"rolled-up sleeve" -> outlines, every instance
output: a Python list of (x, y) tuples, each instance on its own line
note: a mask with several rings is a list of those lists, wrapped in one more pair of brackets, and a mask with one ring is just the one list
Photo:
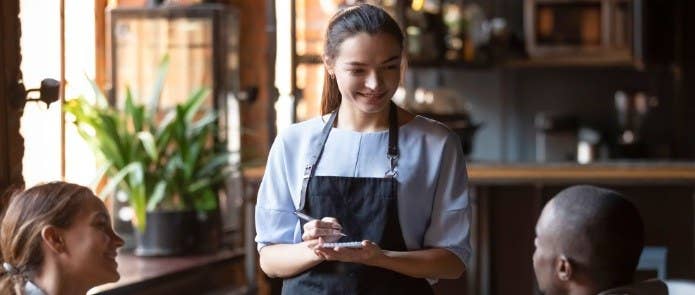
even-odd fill
[(277, 137), (272, 146), (269, 155), (265, 171), (258, 193), (255, 214), (256, 235), (255, 240), (258, 250), (267, 245), (293, 243), (295, 228), (298, 223), (298, 219), (293, 215), (294, 207), (291, 196), (290, 187), (286, 178), (287, 174), (284, 156), (284, 146), (282, 138)]
[(461, 144), (456, 134), (450, 133), (444, 145), (434, 197), (430, 224), (425, 233), (424, 244), (425, 248), (444, 248), (455, 254), (464, 264), (468, 268), (471, 255), (470, 234), (471, 213), (469, 201), (466, 166)]

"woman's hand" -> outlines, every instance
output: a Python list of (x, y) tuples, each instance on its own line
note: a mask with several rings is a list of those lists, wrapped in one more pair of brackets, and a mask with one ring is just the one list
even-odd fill
[(321, 237), (318, 243), (314, 245), (314, 250), (316, 254), (322, 257), (326, 260), (357, 263), (368, 265), (372, 265), (376, 259), (383, 255), (380, 247), (376, 244), (367, 240), (362, 241), (362, 248), (348, 248), (344, 247), (326, 248), (321, 248), (324, 241)]
[(342, 227), (338, 222), (336, 218), (330, 217), (325, 217), (320, 220), (313, 220), (308, 222), (304, 224), (303, 229), (303, 233), (302, 237), (303, 241), (307, 241), (314, 240), (322, 237), (325, 242), (334, 242), (340, 239), (342, 232), (341, 233)]

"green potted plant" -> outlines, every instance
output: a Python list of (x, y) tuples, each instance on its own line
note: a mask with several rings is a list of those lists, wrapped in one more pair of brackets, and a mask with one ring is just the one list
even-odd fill
[(161, 63), (152, 96), (146, 105), (135, 101), (130, 89), (126, 89), (125, 102), (122, 110), (109, 104), (97, 86), (92, 82), (97, 98), (93, 103), (82, 97), (67, 101), (64, 110), (73, 117), (77, 130), (96, 153), (103, 164), (100, 171), (110, 179), (100, 194), (105, 195), (117, 190), (126, 195), (134, 213), (132, 221), (136, 234), (136, 255), (171, 255), (200, 250), (202, 245), (207, 250), (216, 249), (221, 240), (221, 224), (219, 214), (218, 195), (230, 170), (229, 153), (221, 142), (216, 141), (217, 125), (217, 113), (213, 110), (202, 107), (208, 92), (205, 88), (194, 91), (187, 99), (170, 110), (162, 111), (158, 107), (164, 79), (168, 65), (168, 56)]

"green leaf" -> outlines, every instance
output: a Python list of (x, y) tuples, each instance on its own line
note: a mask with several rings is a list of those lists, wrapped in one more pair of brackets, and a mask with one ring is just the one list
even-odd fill
[(150, 158), (151, 159), (155, 161), (158, 161), (159, 157), (159, 149), (157, 148), (157, 144), (154, 137), (150, 132), (146, 131), (140, 131), (142, 132), (138, 132), (138, 137), (143, 145), (145, 150)]
[[(141, 106), (136, 106), (134, 103), (134, 99), (130, 88), (126, 86), (125, 114), (130, 118), (134, 131), (139, 131), (143, 130), (144, 120), (145, 122), (144, 113), (144, 108)], [(122, 127), (128, 128), (127, 125)]]
[(167, 53), (160, 62), (157, 70), (157, 74), (156, 78), (149, 101), (148, 106), (149, 113), (148, 116), (150, 118), (155, 118), (157, 112), (159, 108), (159, 104), (164, 83), (169, 66), (170, 62), (169, 63), (170, 59)]
[(147, 203), (147, 211), (153, 211), (156, 209), (158, 204), (163, 200), (166, 195), (167, 187), (167, 182), (164, 180), (160, 180), (155, 187), (153, 192), (150, 198)]
[(203, 167), (197, 171), (196, 176), (201, 177), (213, 174), (219, 173), (220, 168), (224, 168), (225, 166), (229, 165), (229, 154), (223, 153), (225, 154), (220, 154), (213, 157), (206, 163), (205, 162)]
[(101, 90), (94, 80), (90, 79), (85, 73), (85, 76), (89, 82), (93, 90), (95, 97), (95, 104), (98, 108), (102, 109), (107, 108), (109, 104), (107, 99), (106, 97)]
[(132, 208), (135, 213), (135, 219), (133, 220), (133, 224), (137, 230), (141, 232), (144, 231), (146, 222), (146, 193), (145, 186), (139, 186), (131, 191), (130, 198), (130, 203)]
[(212, 210), (218, 207), (218, 200), (214, 190), (209, 188), (204, 191), (194, 199), (194, 206), (197, 211), (205, 211)]
[(96, 118), (96, 122), (93, 122), (93, 126), (95, 131), (95, 136), (100, 145), (99, 149), (103, 156), (113, 162), (119, 168), (124, 167), (127, 163), (126, 147), (121, 145), (127, 142), (120, 136), (118, 130), (118, 119), (115, 118), (107, 114), (98, 114), (98, 118)]
[(159, 127), (157, 128), (156, 135), (158, 137), (162, 135), (163, 133), (167, 132), (171, 132), (171, 127), (176, 120), (177, 118), (177, 113), (175, 109), (168, 112), (159, 124)]
[(205, 114), (205, 116), (198, 120), (193, 123), (191, 127), (191, 132), (192, 134), (196, 134), (200, 133), (203, 129), (216, 125), (218, 116), (215, 112), (209, 112)]
[(198, 112), (206, 97), (209, 92), (206, 88), (197, 88), (189, 98), (184, 105), (185, 117), (184, 117), (186, 122), (192, 122), (193, 118)]
[[(101, 165), (92, 181), (90, 183), (90, 187), (95, 188), (102, 179), (113, 165), (109, 162), (107, 162), (103, 165)], [(108, 194), (103, 193), (103, 188), (101, 191), (97, 192), (97, 196), (103, 201), (107, 196), (108, 198)]]
[(198, 162), (199, 157), (203, 148), (203, 143), (198, 142), (194, 142), (188, 147), (187, 152), (184, 156), (184, 171), (185, 179), (192, 179), (193, 174), (195, 171), (196, 165)]
[[(135, 162), (128, 165), (121, 169), (119, 169), (117, 173), (109, 178), (107, 184), (101, 192), (101, 193), (105, 195), (109, 195), (113, 193), (129, 174), (133, 173), (138, 170), (142, 171), (142, 167), (141, 163)], [(130, 190), (126, 190), (125, 193), (130, 193)]]

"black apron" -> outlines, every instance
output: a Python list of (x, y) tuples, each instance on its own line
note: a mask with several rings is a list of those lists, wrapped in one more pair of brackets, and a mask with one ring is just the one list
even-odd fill
[[(320, 139), (312, 147), (309, 162), (305, 169), (300, 206), (308, 215), (319, 218), (328, 216), (337, 218), (347, 236), (341, 238), (338, 242), (370, 240), (385, 250), (398, 251), (407, 251), (398, 218), (397, 187), (398, 134), (397, 108), (391, 102), (389, 117), (389, 145), (387, 158), (390, 162), (390, 170), (386, 171), (385, 178), (345, 177), (329, 176), (314, 176), (315, 168), (320, 158), (326, 141), (335, 121), (337, 111), (333, 112), (323, 129)], [(325, 261), (294, 277), (284, 279), (282, 294), (434, 294), (426, 279), (418, 279), (385, 269), (358, 264), (333, 261)], [(340, 160), (335, 157), (327, 160)]]

